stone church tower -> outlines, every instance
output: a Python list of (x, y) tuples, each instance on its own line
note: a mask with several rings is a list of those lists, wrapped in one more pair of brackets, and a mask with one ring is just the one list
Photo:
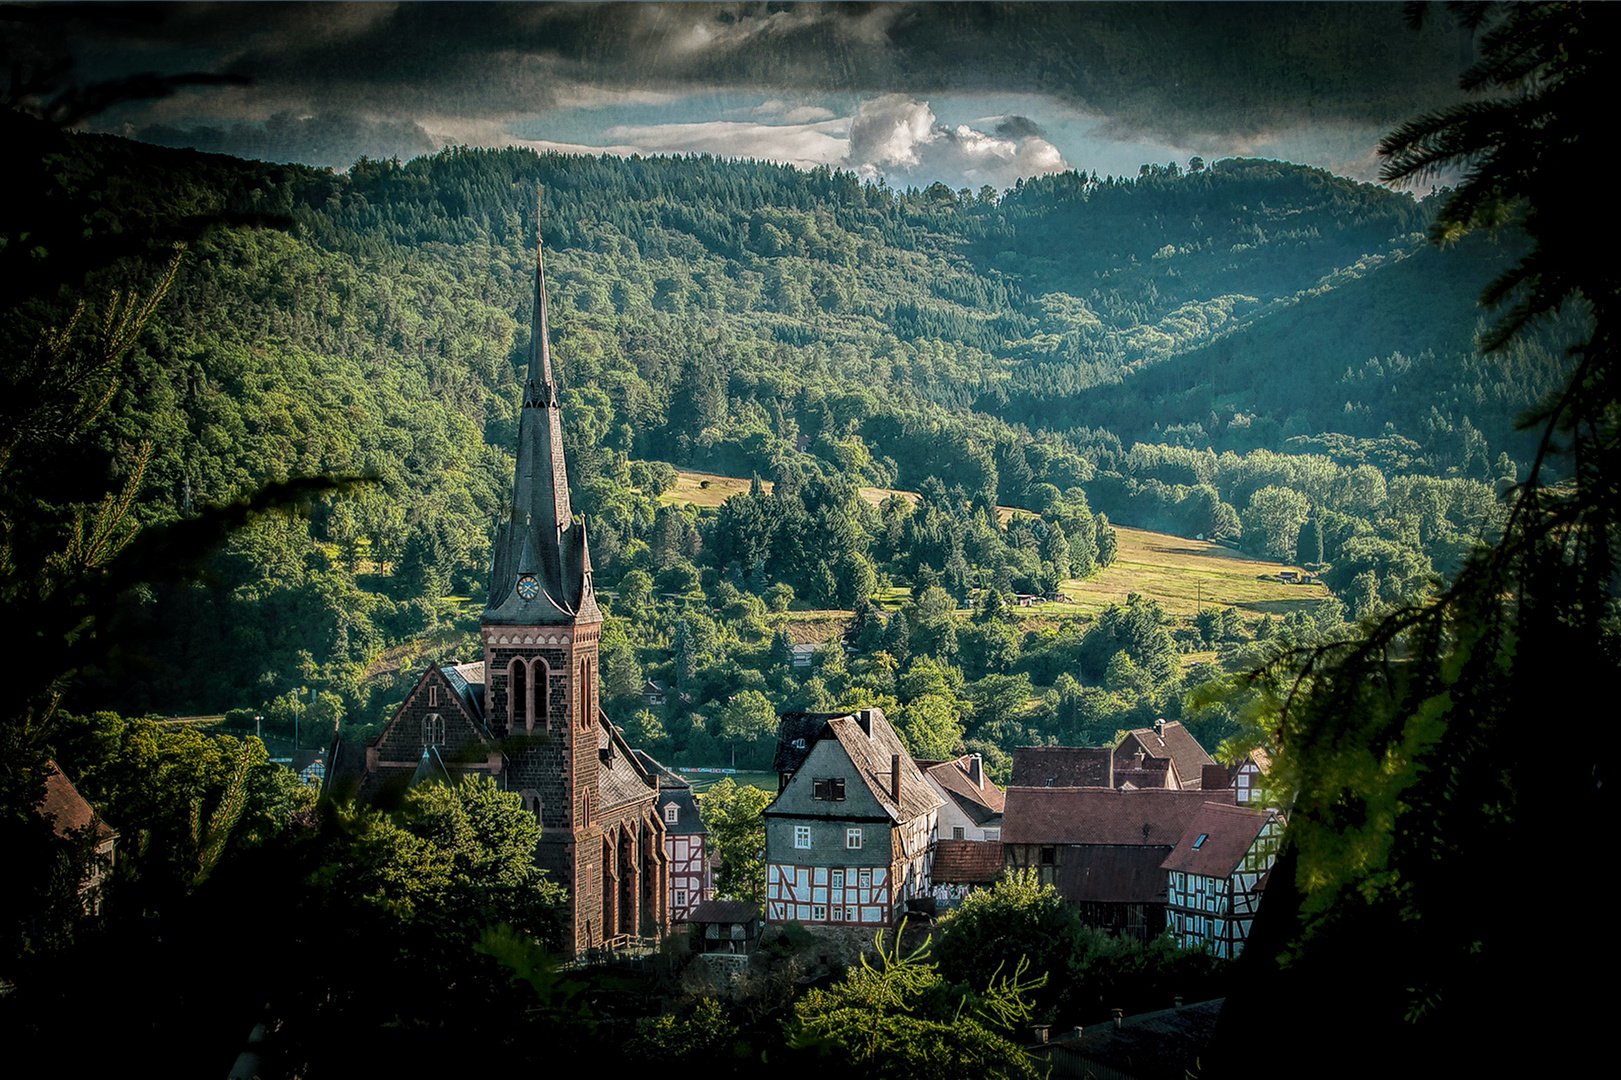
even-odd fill
[(538, 238), (534, 326), (520, 418), (512, 505), (496, 536), (487, 605), (480, 618), (483, 662), (429, 668), (382, 732), (367, 743), (362, 766), (355, 753), (336, 746), (328, 772), (341, 776), (348, 764), (363, 795), (390, 782), (411, 783), (425, 775), (488, 774), (538, 816), (544, 830), (535, 861), (570, 892), (566, 937), (574, 953), (662, 935), (668, 926), (668, 865), (663, 824), (655, 810), (659, 779), (600, 710), (598, 660), (602, 615), (595, 597), (585, 524), (571, 513), (555, 375), (549, 350), (544, 273)]

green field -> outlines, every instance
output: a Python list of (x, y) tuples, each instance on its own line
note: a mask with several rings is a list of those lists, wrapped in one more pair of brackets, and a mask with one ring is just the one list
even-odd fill
[[(1281, 614), (1307, 608), (1331, 595), (1324, 586), (1286, 584), (1275, 579), (1278, 571), (1300, 568), (1256, 558), (1210, 542), (1115, 525), (1118, 542), (1116, 561), (1089, 579), (1067, 581), (1060, 590), (1071, 602), (1036, 604), (1018, 613), (1033, 618), (1096, 614), (1136, 593), (1157, 601), (1171, 614), (1190, 615), (1207, 605), (1232, 606), (1254, 613)], [(732, 494), (748, 491), (749, 480), (677, 469), (677, 484), (661, 500), (713, 508)], [(819, 642), (838, 632), (847, 613), (835, 611), (794, 611), (788, 617), (790, 635), (798, 642)], [(875, 599), (891, 611), (910, 599), (907, 589), (882, 589)], [(915, 493), (864, 487), (861, 494), (876, 505), (893, 492), (915, 501)], [(1003, 520), (1023, 510), (1004, 507), (998, 509)]]
[(692, 772), (678, 767), (673, 770), (691, 783), (695, 792), (700, 794), (715, 783), (724, 777), (728, 777), (739, 785), (750, 785), (766, 791), (774, 796), (778, 789), (778, 779), (775, 772), (740, 771), (732, 773)]

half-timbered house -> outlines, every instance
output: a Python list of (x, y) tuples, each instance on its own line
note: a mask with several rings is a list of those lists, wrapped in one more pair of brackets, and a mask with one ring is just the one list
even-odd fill
[(700, 817), (692, 786), (681, 776), (659, 764), (641, 751), (637, 751), (638, 759), (658, 777), (659, 793), (656, 809), (664, 828), (668, 873), (668, 906), (670, 921), (674, 925), (687, 921), (692, 911), (712, 896), (712, 876), (706, 851), (707, 832)]
[(942, 801), (938, 816), (938, 829), (941, 839), (984, 841), (999, 841), (1005, 792), (988, 778), (980, 754), (967, 754), (947, 761), (916, 761), (927, 781)]
[(1275, 860), (1284, 824), (1278, 812), (1209, 801), (1200, 807), (1162, 867), (1167, 876), (1167, 927), (1180, 945), (1208, 947), (1217, 957), (1235, 958), (1243, 948), (1261, 895), (1264, 879)]
[(1152, 726), (1133, 730), (1127, 733), (1114, 748), (1114, 766), (1116, 770), (1140, 768), (1156, 759), (1169, 758), (1175, 772), (1174, 781), (1157, 785), (1140, 783), (1135, 786), (1163, 786), (1184, 789), (1199, 789), (1202, 783), (1204, 765), (1214, 764), (1214, 759), (1181, 722), (1158, 719)]
[(941, 802), (880, 710), (873, 708), (849, 714), (787, 714), (781, 719), (776, 759), (780, 792), (765, 811), (766, 917), (769, 924), (795, 920), (816, 931), (858, 930), (868, 943), (875, 928), (892, 926), (903, 917), (908, 900), (930, 897), (931, 863)]
[(1166, 878), (1162, 866), (1200, 808), (1209, 800), (1233, 801), (1231, 791), (1217, 793), (1156, 788), (1008, 787), (1002, 836), (1004, 856), (1008, 867), (1035, 868), (1042, 883), (1052, 883), (1088, 924), (1143, 937), (1156, 935), (1165, 928)]

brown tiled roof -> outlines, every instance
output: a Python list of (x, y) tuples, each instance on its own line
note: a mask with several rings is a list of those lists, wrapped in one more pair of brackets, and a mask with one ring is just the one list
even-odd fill
[(932, 882), (948, 884), (988, 884), (996, 880), (1002, 870), (1004, 861), (1002, 845), (996, 841), (960, 840), (942, 839), (937, 842), (931, 876)]
[(66, 838), (75, 831), (93, 826), (99, 839), (104, 840), (118, 835), (116, 831), (100, 819), (93, 808), (80, 794), (53, 760), (46, 764), (45, 794), (38, 808), (39, 814), (50, 822), (55, 835)]
[(1163, 845), (1087, 845), (1066, 847), (1055, 869), (1055, 885), (1059, 893), (1071, 903), (1165, 903), (1168, 882), (1161, 865), (1168, 847)]
[(1204, 790), (1216, 790), (1230, 785), (1236, 772), (1236, 768), (1231, 768), (1218, 763), (1203, 766), (1200, 788)]
[(1216, 793), (1167, 789), (1061, 788), (1010, 787), (1007, 792), (1001, 838), (1004, 843), (1029, 844), (1124, 844), (1173, 846), (1205, 801), (1236, 802), (1232, 790)]
[(1107, 747), (1026, 746), (1014, 748), (1010, 786), (1042, 787), (1107, 787), (1111, 786), (1111, 750)]
[(1170, 770), (1162, 767), (1157, 769), (1145, 767), (1141, 769), (1134, 768), (1116, 769), (1114, 775), (1114, 787), (1132, 786), (1139, 789), (1144, 788), (1163, 789), (1169, 787), (1175, 790), (1174, 773)]
[(1130, 764), (1136, 751), (1140, 749), (1149, 757), (1169, 756), (1173, 761), (1181, 782), (1184, 786), (1191, 787), (1199, 782), (1203, 766), (1214, 760), (1179, 721), (1163, 722), (1159, 733), (1152, 727), (1134, 729), (1126, 735), (1115, 749), (1114, 760), (1117, 767)]
[(1050, 1042), (1031, 1049), (1034, 1055), (1051, 1061), (1054, 1075), (1132, 1077), (1138, 1080), (1179, 1080), (1197, 1073), (1201, 1057), (1211, 1043), (1224, 999), (1123, 1018), (1120, 1031), (1109, 1022), (1086, 1026), (1080, 1039), (1055, 1038)]
[(953, 760), (937, 763), (926, 768), (926, 773), (976, 825), (982, 825), (1003, 812), (1005, 793), (985, 775), (982, 762), (980, 766), (981, 786), (976, 786), (969, 776), (969, 754)]
[(703, 901), (696, 906), (687, 917), (688, 923), (744, 923), (757, 920), (762, 916), (759, 907), (744, 901), (713, 899)]
[[(1173, 850), (1162, 865), (1163, 869), (1221, 878), (1225, 878), (1235, 871), (1265, 825), (1273, 816), (1271, 812), (1215, 802), (1207, 802), (1202, 805), (1186, 827)], [(1205, 838), (1198, 848), (1193, 847), (1201, 835)]]
[[(939, 808), (944, 803), (924, 777), (880, 709), (861, 710), (870, 716), (870, 737), (856, 714), (849, 714), (826, 721), (826, 729), (837, 738), (861, 777), (879, 803), (898, 821), (905, 821)], [(891, 768), (894, 755), (900, 756), (900, 787), (898, 804), (891, 791)]]

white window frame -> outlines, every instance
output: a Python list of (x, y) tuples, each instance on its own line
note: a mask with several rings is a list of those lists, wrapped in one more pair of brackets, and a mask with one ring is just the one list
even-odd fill
[(810, 826), (802, 826), (796, 825), (794, 828), (794, 847), (797, 849), (810, 849), (812, 845)]
[(665, 821), (668, 823), (677, 823), (679, 816), (679, 809), (675, 804), (671, 804), (665, 807)]
[(860, 850), (863, 846), (864, 840), (864, 836), (862, 827), (847, 827), (846, 832), (846, 850)]

